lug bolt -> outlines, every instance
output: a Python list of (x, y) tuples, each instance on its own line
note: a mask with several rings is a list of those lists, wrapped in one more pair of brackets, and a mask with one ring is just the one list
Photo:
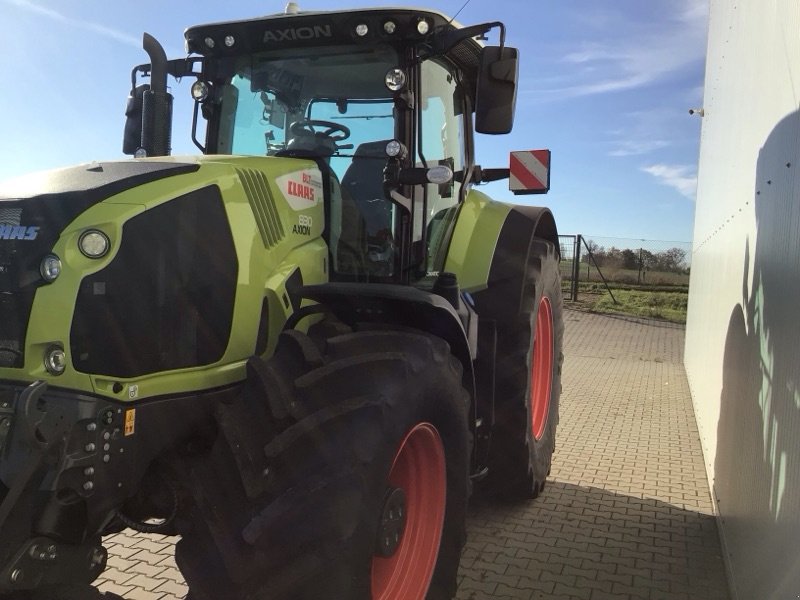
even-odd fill
[(103, 457), (103, 461), (104, 463), (108, 463), (110, 460), (110, 456), (109, 454), (105, 454)]
[(93, 443), (88, 443), (87, 445), (86, 443), (85, 450), (87, 452), (94, 452), (96, 448), (96, 445)]
[(87, 491), (89, 491), (93, 489), (94, 485), (92, 481), (88, 481), (83, 484), (83, 489)]
[(18, 582), (23, 577), (24, 573), (22, 569), (14, 569), (11, 574), (10, 577), (11, 582), (14, 583)]
[(103, 435), (103, 439), (107, 441), (108, 440), (110, 439), (111, 435), (107, 430)]
[(103, 446), (103, 450), (106, 452), (108, 452), (109, 451), (111, 446), (110, 445), (109, 443), (105, 443)]
[(94, 467), (88, 467), (84, 469), (84, 475), (88, 477), (94, 475), (95, 469), (94, 471)]
[(95, 431), (97, 427), (96, 423), (92, 423), (94, 422), (87, 424), (86, 429), (91, 432), (91, 431)]

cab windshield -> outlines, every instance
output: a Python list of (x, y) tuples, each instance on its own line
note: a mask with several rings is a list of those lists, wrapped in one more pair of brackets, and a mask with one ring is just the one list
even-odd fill
[(356, 154), (367, 152), (374, 154), (374, 148), (380, 145), (380, 158), (385, 159), (383, 152), (386, 142), (394, 137), (393, 97), (384, 84), (385, 73), (399, 63), (395, 50), (387, 46), (360, 48), (349, 46), (321, 48), (304, 48), (262, 53), (238, 59), (234, 75), (224, 89), (218, 151), (225, 154), (272, 155), (293, 151), (297, 154), (316, 155), (330, 160), (330, 165), (341, 181)]
[(383, 169), (386, 163), (385, 144), (395, 137), (395, 101), (384, 82), (387, 71), (398, 66), (397, 51), (387, 46), (360, 48), (351, 45), (266, 52), (238, 59), (234, 74), (224, 86), (217, 152), (224, 154), (307, 157), (321, 159), (330, 166), (327, 239), (331, 250), (332, 275), (350, 279), (365, 280), (391, 278), (397, 269), (397, 246), (394, 239), (397, 209), (386, 199), (383, 187)]

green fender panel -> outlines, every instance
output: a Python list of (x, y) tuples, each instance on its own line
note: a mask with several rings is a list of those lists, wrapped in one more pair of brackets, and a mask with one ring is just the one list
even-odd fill
[(551, 212), (547, 208), (503, 203), (491, 199), (483, 193), (472, 190), (460, 209), (451, 240), (444, 270), (456, 273), (463, 291), (474, 293), (492, 286), (496, 282), (508, 278), (508, 269), (515, 266), (514, 272), (524, 270), (530, 241), (534, 236), (550, 240), (559, 248), (557, 228)]
[(474, 292), (487, 288), (492, 259), (501, 230), (512, 208), (510, 205), (494, 201), (482, 192), (471, 190), (460, 209), (454, 229), (445, 263), (445, 271), (457, 274), (462, 291)]

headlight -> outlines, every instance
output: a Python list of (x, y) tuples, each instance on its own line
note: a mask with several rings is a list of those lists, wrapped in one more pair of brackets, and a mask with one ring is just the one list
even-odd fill
[(60, 375), (65, 371), (66, 365), (66, 355), (64, 350), (59, 346), (53, 345), (46, 350), (44, 356), (44, 365), (47, 372), (53, 375)]
[(386, 155), (391, 158), (395, 158), (404, 159), (407, 155), (407, 151), (404, 145), (400, 141), (396, 140), (392, 140), (387, 143), (385, 149)]
[(399, 68), (395, 68), (388, 70), (385, 76), (385, 86), (391, 91), (396, 92), (402, 90), (405, 85), (407, 79), (403, 70)]
[(53, 254), (49, 254), (44, 257), (40, 265), (40, 273), (43, 279), (48, 282), (54, 281), (61, 273), (62, 265), (59, 257)]
[(209, 92), (209, 87), (206, 82), (201, 80), (196, 80), (192, 85), (190, 91), (191, 95), (193, 99), (199, 102), (203, 102), (208, 98)]
[(80, 236), (78, 245), (81, 252), (89, 258), (95, 259), (103, 257), (108, 251), (110, 247), (110, 242), (108, 237), (102, 232), (98, 230), (87, 230)]

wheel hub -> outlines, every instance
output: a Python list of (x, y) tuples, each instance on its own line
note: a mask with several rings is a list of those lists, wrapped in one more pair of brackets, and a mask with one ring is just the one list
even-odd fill
[(406, 524), (406, 494), (401, 488), (389, 488), (385, 497), (378, 528), (378, 534), (376, 546), (376, 555), (386, 558), (393, 556), (400, 544)]

